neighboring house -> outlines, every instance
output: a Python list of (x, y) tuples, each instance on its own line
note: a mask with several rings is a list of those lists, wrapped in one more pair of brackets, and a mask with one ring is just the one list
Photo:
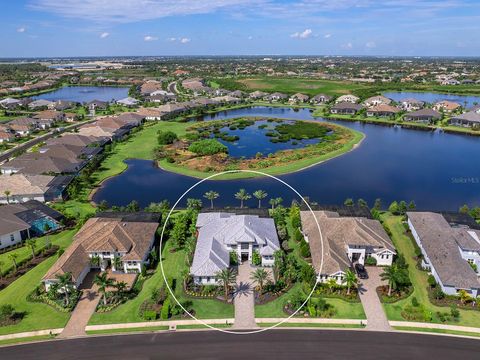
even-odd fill
[(325, 94), (319, 94), (315, 96), (310, 100), (312, 104), (324, 104), (330, 102), (332, 99), (332, 97)]
[(237, 215), (230, 213), (199, 213), (196, 224), (198, 236), (194, 257), (190, 271), (195, 284), (210, 285), (217, 285), (217, 280), (216, 276), (218, 272), (230, 267), (230, 253), (234, 251), (240, 261), (251, 261), (255, 250), (261, 256), (262, 266), (274, 266), (274, 252), (280, 249), (279, 242), (274, 220), (270, 218), (261, 218), (255, 215)]
[(393, 116), (399, 112), (400, 110), (397, 108), (393, 106), (386, 104), (378, 104), (380, 105), (375, 105), (371, 107), (366, 110), (366, 114), (371, 117), (373, 116), (384, 117), (388, 117)]
[(33, 118), (37, 120), (38, 128), (44, 129), (44, 130), (51, 127), (57, 122), (63, 121), (65, 119), (65, 115), (63, 112), (54, 110), (45, 110), (36, 113)]
[(198, 98), (194, 100), (196, 101), (195, 102), (202, 107), (209, 107), (219, 105), (219, 102), (214, 99), (204, 98)]
[(74, 122), (80, 119), (80, 117), (77, 113), (71, 112), (68, 112), (64, 113), (65, 117), (65, 121), (68, 122)]
[(240, 90), (234, 90), (236, 91), (232, 91), (229, 95), (233, 97), (239, 98), (241, 99), (247, 96), (248, 95), (244, 92)]
[(480, 267), (480, 231), (457, 224), (450, 224), (442, 214), (428, 212), (407, 212), (408, 224), (413, 236), (423, 255), (422, 267), (430, 272), (440, 286), (443, 292), (449, 295), (458, 295), (458, 291), (465, 290), (473, 297), (478, 297), (480, 288), (479, 275), (470, 264)]
[(109, 103), (104, 101), (98, 100), (93, 100), (87, 103), (87, 105), (88, 109), (92, 112), (94, 112), (96, 110), (104, 110), (108, 107)]
[(344, 114), (353, 115), (355, 114), (363, 108), (362, 105), (350, 102), (343, 102), (335, 104), (331, 107), (330, 112), (333, 114)]
[(9, 131), (0, 130), (0, 144), (12, 141), (15, 137), (12, 133), (8, 132)]
[(141, 95), (146, 96), (148, 96), (152, 94), (157, 91), (161, 91), (162, 89), (162, 81), (150, 80), (143, 83), (140, 87), (140, 91)]
[(35, 200), (33, 200), (20, 204), (0, 205), (0, 249), (6, 248), (14, 245), (34, 236), (42, 236), (47, 232), (46, 225), (48, 225), (48, 232), (57, 230), (62, 227), (60, 222), (63, 218), (62, 214)]
[(417, 122), (430, 123), (435, 121), (441, 119), (442, 115), (438, 112), (432, 109), (424, 108), (426, 109), (421, 109), (416, 111), (410, 112), (404, 115), (403, 118), (404, 121), (412, 121)]
[(461, 108), (461, 105), (458, 103), (450, 101), (444, 100), (446, 101), (441, 101), (434, 104), (433, 109), (440, 112), (441, 111), (448, 113), (451, 113)]
[[(82, 283), (86, 275), (93, 269), (104, 271), (110, 267), (114, 272), (131, 273), (140, 273), (143, 265), (148, 264), (148, 257), (155, 240), (155, 236), (159, 223), (159, 217), (147, 216), (143, 218), (141, 213), (130, 215), (117, 214), (120, 217), (97, 217), (89, 219), (74, 237), (72, 243), (59, 258), (42, 279), (47, 291), (57, 280), (57, 276), (67, 273), (71, 273), (74, 285), (78, 288)], [(91, 258), (99, 260), (97, 264)], [(119, 258), (119, 263), (114, 259)]]
[[(62, 198), (66, 188), (73, 177), (65, 176), (56, 176), (58, 177), (43, 175), (28, 175), (22, 174), (4, 175), (6, 174), (0, 176), (0, 204), (15, 203), (23, 203), (32, 200), (36, 200), (40, 202), (46, 202), (56, 200)], [(10, 192), (8, 196), (6, 195), (7, 191)]]
[(450, 124), (459, 126), (470, 127), (480, 127), (480, 113), (473, 111), (471, 111), (466, 113), (452, 117), (449, 121)]
[(52, 110), (62, 111), (70, 108), (74, 108), (76, 105), (76, 103), (71, 101), (62, 100), (58, 100), (48, 106), (49, 109)]
[[(370, 257), (375, 259), (377, 266), (390, 266), (396, 253), (392, 242), (379, 221), (360, 217), (341, 217), (337, 212), (327, 211), (314, 211), (314, 215), (309, 211), (301, 211), (302, 232), (311, 249), (312, 264), (316, 271), (318, 282), (325, 282), (329, 279), (335, 279), (338, 284), (342, 284), (346, 271), (356, 263), (365, 264), (365, 260)], [(320, 227), (321, 237), (319, 233), (318, 227)]]
[(265, 98), (267, 95), (268, 97), (268, 93), (267, 93), (260, 91), (255, 91), (251, 93), (250, 93), (249, 97), (256, 100)]
[(220, 104), (237, 104), (241, 103), (242, 99), (238, 98), (228, 95), (225, 96), (215, 97), (210, 100), (212, 100), (217, 103)]
[(12, 98), (7, 98), (0, 100), (0, 106), (5, 109), (12, 109), (18, 107), (22, 105), (22, 103), (20, 100)]
[(408, 112), (419, 110), (423, 108), (425, 104), (424, 102), (413, 98), (408, 98), (400, 101), (398, 106), (401, 109)]
[(289, 102), (292, 103), (303, 103), (308, 102), (310, 98), (307, 95), (299, 93), (296, 93), (289, 98)]
[(138, 109), (137, 113), (141, 115), (147, 120), (152, 121), (157, 120), (161, 120), (165, 114), (165, 113), (156, 108), (141, 108), (139, 109)]
[(337, 98), (335, 101), (337, 103), (347, 102), (352, 103), (357, 103), (360, 99), (356, 96), (349, 94), (347, 95), (343, 95)]
[(120, 100), (118, 100), (116, 102), (116, 104), (121, 105), (128, 107), (133, 107), (139, 104), (139, 100), (136, 99), (131, 97), (128, 97)]
[(274, 102), (281, 101), (288, 99), (288, 96), (285, 94), (279, 92), (275, 92), (271, 94), (270, 94), (265, 97), (265, 100), (268, 101)]
[(20, 172), (20, 173), (32, 175), (53, 174), (75, 174), (86, 164), (86, 160), (71, 157), (71, 153), (63, 154), (56, 154), (56, 156), (52, 156), (48, 153), (32, 152), (30, 153), (25, 153), (10, 161), (3, 163), (0, 167), (0, 172), (3, 174), (12, 174)]
[(366, 107), (371, 107), (381, 105), (389, 105), (392, 101), (392, 100), (386, 97), (382, 96), (374, 96), (365, 100), (363, 103)]
[(34, 110), (34, 109), (47, 108), (53, 104), (53, 102), (48, 100), (41, 99), (35, 100), (27, 104), (28, 108)]

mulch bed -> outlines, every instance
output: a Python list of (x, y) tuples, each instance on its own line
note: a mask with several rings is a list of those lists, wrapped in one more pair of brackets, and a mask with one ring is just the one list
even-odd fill
[(0, 280), (0, 290), (5, 288), (16, 280), (22, 276), (27, 272), (42, 262), (46, 259), (55, 254), (59, 248), (58, 246), (52, 246), (51, 248), (35, 256), (37, 257), (31, 259), (25, 263), (21, 265), (15, 273), (10, 273), (5, 277)]

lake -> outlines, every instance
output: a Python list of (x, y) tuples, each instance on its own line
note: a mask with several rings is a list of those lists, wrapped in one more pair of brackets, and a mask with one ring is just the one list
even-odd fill
[[(463, 204), (480, 206), (480, 159), (477, 155), (480, 149), (480, 138), (439, 132), (430, 132), (360, 123), (336, 122), (367, 134), (362, 144), (355, 150), (339, 157), (301, 171), (281, 176), (281, 178), (313, 201), (323, 204), (342, 204), (346, 198), (364, 198), (371, 206), (376, 198), (381, 198), (385, 206), (394, 200), (414, 200), (418, 208), (426, 210), (457, 210)], [(168, 172), (157, 168), (152, 161), (138, 160), (128, 160), (128, 169), (123, 173), (106, 181), (93, 197), (96, 202), (105, 200), (111, 205), (125, 205), (135, 199), (143, 206), (166, 199), (174, 203), (186, 189), (196, 183), (197, 179)], [(211, 189), (218, 191), (220, 195), (215, 204), (222, 206), (239, 206), (233, 194), (243, 187), (251, 193), (258, 189), (264, 189), (273, 197), (282, 197), (286, 205), (296, 197), (292, 191), (277, 181), (267, 178), (220, 181), (206, 181), (187, 196), (201, 198), (203, 193)], [(311, 110), (269, 107), (253, 107), (224, 112), (204, 117), (205, 121), (244, 116), (269, 116), (279, 118), (312, 119)], [(255, 206), (256, 201), (252, 199), (246, 203), (250, 206)]]
[(89, 102), (93, 100), (109, 101), (122, 99), (128, 96), (129, 87), (120, 87), (98, 86), (68, 86), (32, 97), (34, 99), (43, 99), (52, 101), (63, 100), (77, 102), (81, 103), (85, 102)]
[(403, 99), (412, 98), (429, 103), (434, 103), (439, 101), (446, 100), (456, 102), (464, 106), (466, 101), (467, 108), (475, 105), (474, 103), (480, 104), (480, 96), (461, 95), (453, 94), (446, 94), (427, 92), (386, 92), (382, 94), (386, 97), (390, 98), (397, 102)]

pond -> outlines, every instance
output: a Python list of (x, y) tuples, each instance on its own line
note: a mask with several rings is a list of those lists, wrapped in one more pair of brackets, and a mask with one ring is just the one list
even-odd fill
[(412, 98), (429, 103), (434, 103), (440, 101), (447, 100), (459, 103), (463, 106), (472, 107), (476, 103), (480, 104), (480, 96), (461, 95), (453, 94), (445, 94), (429, 92), (386, 92), (381, 94), (396, 101), (408, 98)]
[[(266, 121), (257, 121), (252, 125), (248, 126), (243, 129), (238, 128), (233, 130), (228, 127), (220, 128), (220, 132), (225, 134), (229, 137), (237, 137), (236, 141), (228, 141), (221, 138), (216, 139), (227, 147), (229, 156), (236, 158), (244, 157), (245, 158), (254, 158), (258, 152), (265, 156), (278, 151), (290, 149), (302, 148), (308, 145), (319, 143), (320, 139), (301, 139), (297, 140), (293, 139), (283, 142), (272, 142), (273, 136), (267, 136), (267, 134), (273, 134), (278, 123), (274, 122), (270, 122)], [(293, 122), (285, 121), (286, 124), (290, 124)]]
[(122, 99), (128, 96), (129, 88), (127, 87), (94, 86), (68, 86), (32, 97), (34, 99), (43, 99), (53, 101), (62, 100), (82, 103), (94, 100), (109, 101)]
[[(364, 198), (371, 206), (376, 198), (381, 198), (385, 206), (394, 200), (414, 200), (420, 210), (456, 210), (465, 203), (474, 206), (480, 205), (480, 157), (476, 156), (480, 150), (480, 138), (470, 136), (413, 130), (360, 123), (339, 122), (339, 124), (358, 130), (366, 134), (366, 138), (356, 150), (318, 165), (280, 177), (304, 195), (321, 204), (342, 204), (346, 198)], [(96, 202), (105, 200), (111, 205), (125, 205), (135, 199), (143, 206), (166, 199), (173, 203), (190, 186), (196, 183), (197, 179), (168, 172), (157, 168), (152, 161), (138, 160), (128, 160), (129, 168), (123, 173), (106, 181), (93, 197)], [(220, 193), (215, 205), (226, 206), (239, 206), (234, 195), (242, 186), (251, 193), (258, 189), (265, 189), (273, 197), (282, 197), (288, 205), (295, 195), (283, 185), (269, 178), (254, 179), (219, 181), (206, 181), (188, 196), (200, 198), (205, 191), (214, 189)], [(205, 120), (250, 116), (268, 116), (312, 120), (310, 109), (302, 109), (253, 107), (223, 112), (214, 116), (205, 116)], [(247, 201), (248, 206), (255, 206), (255, 199)]]

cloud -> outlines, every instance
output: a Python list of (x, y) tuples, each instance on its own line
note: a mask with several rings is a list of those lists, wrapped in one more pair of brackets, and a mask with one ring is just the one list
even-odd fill
[(155, 19), (172, 16), (183, 15), (206, 14), (226, 9), (247, 8), (260, 5), (271, 1), (271, 0), (191, 0), (124, 0), (120, 1), (98, 0), (29, 0), (29, 8), (34, 10), (47, 12), (70, 18), (77, 18), (99, 22), (107, 22), (124, 23)]
[(248, 40), (252, 40), (253, 38), (253, 36), (248, 36), (247, 38)]
[(171, 38), (167, 38), (167, 41), (173, 42), (177, 40), (175, 37), (169, 37)]
[(104, 32), (100, 34), (100, 38), (105, 39), (103, 38), (107, 38), (110, 34), (108, 32)]
[(166, 39), (166, 40), (172, 42), (179, 42), (183, 44), (189, 43), (191, 40), (190, 38), (184, 37), (171, 37)]
[(330, 38), (332, 35), (333, 34), (327, 33), (329, 34), (325, 34), (324, 37), (326, 39)]
[(17, 30), (17, 32), (22, 33), (23, 33), (27, 30), (26, 29), (25, 27), (19, 27)]
[(369, 41), (364, 45), (368, 48), (374, 48), (376, 47), (376, 43), (373, 41)]
[(148, 42), (153, 41), (159, 40), (158, 39), (158, 37), (150, 36), (151, 35), (148, 35), (144, 36), (144, 41)]
[(192, 40), (189, 38), (181, 38), (180, 41), (182, 44), (185, 44), (190, 42)]
[(348, 50), (353, 48), (353, 44), (350, 42), (347, 43), (340, 46), (344, 49), (347, 49)]
[(295, 38), (305, 39), (311, 36), (313, 32), (311, 29), (307, 29), (302, 32), (296, 32), (290, 35), (290, 37)]

